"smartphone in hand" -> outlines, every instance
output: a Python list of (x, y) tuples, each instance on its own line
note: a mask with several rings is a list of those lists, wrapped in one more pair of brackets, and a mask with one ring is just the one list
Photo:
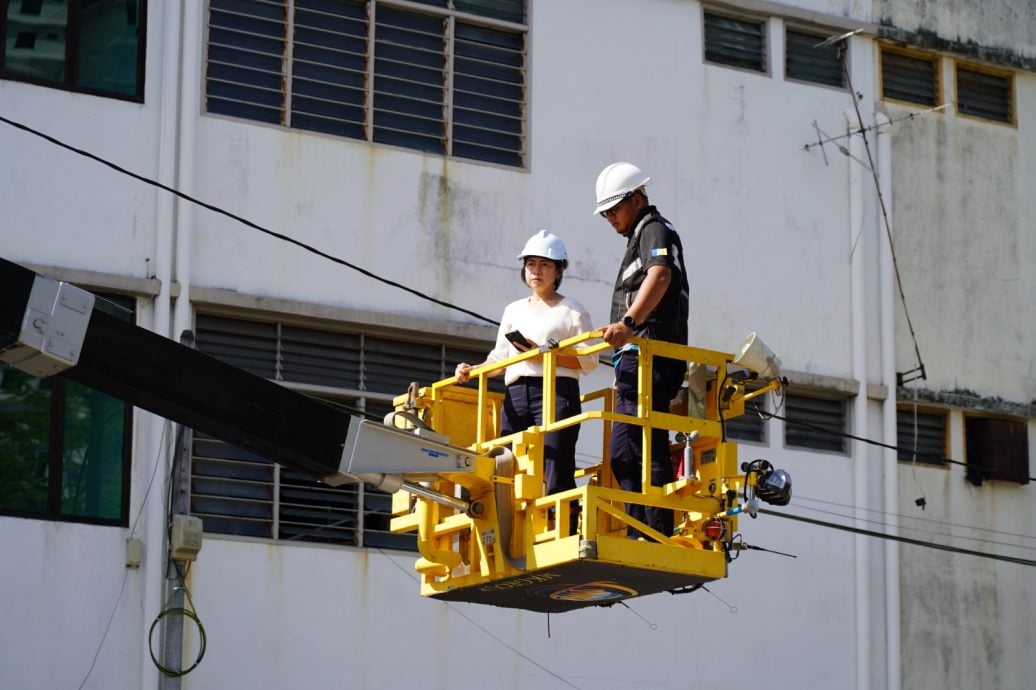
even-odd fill
[(534, 348), (533, 344), (526, 339), (518, 329), (505, 334), (505, 338), (518, 348), (527, 350)]

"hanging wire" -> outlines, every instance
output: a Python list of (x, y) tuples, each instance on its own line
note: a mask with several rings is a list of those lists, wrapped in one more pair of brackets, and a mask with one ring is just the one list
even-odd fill
[[(177, 566), (178, 579), (180, 584), (171, 591), (162, 608), (150, 627), (148, 636), (149, 650), (153, 663), (165, 675), (171, 677), (180, 677), (186, 675), (195, 669), (202, 660), (206, 651), (207, 637), (204, 627), (198, 616), (185, 580), (185, 573)], [(155, 655), (154, 650), (153, 638), (156, 627), (165, 617), (179, 615), (193, 621), (198, 628), (199, 638), (199, 650), (195, 661), (186, 669), (173, 669), (163, 665)], [(187, 607), (170, 607), (169, 604), (179, 591), (184, 592)]]
[[(907, 381), (919, 378), (923, 380), (927, 378), (924, 364), (920, 353), (916, 335), (909, 313), (896, 256), (887, 209), (881, 187), (859, 105), (859, 99), (852, 83), (846, 57), (848, 36), (843, 36), (838, 42), (838, 55), (850, 92), (859, 127), (859, 133), (863, 142), (876, 192), (888, 241), (896, 282), (908, 327), (914, 346), (916, 359), (918, 364), (917, 368), (909, 372), (901, 373), (897, 372), (897, 377), (901, 385)], [(905, 374), (920, 372), (911, 379), (906, 379)]]
[(914, 482), (921, 494), (919, 498), (914, 501), (924, 511), (927, 501), (924, 490), (920, 483), (917, 473), (917, 455), (918, 431), (917, 422), (918, 418), (917, 389), (913, 388), (914, 400), (912, 406), (912, 433), (913, 447), (911, 455), (911, 473)]
[(961, 528), (993, 534), (1015, 537), (1030, 540), (1036, 540), (1036, 536), (1022, 533), (983, 527), (928, 518), (871, 508), (864, 508), (828, 500), (804, 496), (797, 494), (795, 499), (796, 503), (804, 501), (839, 507), (854, 511), (861, 511), (892, 516), (902, 519), (938, 525), (950, 528)]
[[(850, 92), (859, 128), (842, 135), (832, 137), (823, 132), (817, 124), (813, 123), (818, 135), (818, 140), (805, 146), (806, 151), (815, 146), (820, 146), (827, 164), (827, 158), (823, 148), (824, 143), (834, 143), (840, 152), (856, 161), (871, 172), (891, 255), (895, 278), (909, 331), (913, 342), (917, 364), (915, 368), (906, 372), (897, 372), (897, 380), (900, 385), (913, 380), (927, 378), (915, 331), (910, 317), (897, 261), (888, 213), (867, 135), (868, 131), (877, 130), (879, 126), (865, 127), (859, 105), (859, 101), (863, 96), (855, 91), (846, 59), (848, 39), (860, 31), (856, 30), (840, 35), (833, 36), (815, 45), (814, 48), (837, 45), (838, 58)], [(840, 139), (852, 137), (859, 134), (863, 142), (867, 157), (866, 163), (853, 156), (846, 147), (836, 143)], [(896, 120), (909, 119), (930, 112), (940, 110), (952, 104), (948, 103), (922, 112), (909, 114)], [(911, 378), (906, 377), (913, 374)]]
[[(973, 537), (933, 530), (928, 530), (915, 527), (905, 527), (901, 525), (896, 525), (901, 529), (907, 530), (913, 533), (932, 535), (949, 539), (964, 540), (992, 546), (1003, 546), (1036, 552), (1036, 546), (1028, 546), (1020, 544), (977, 537)], [(800, 506), (806, 510), (878, 526), (887, 528), (893, 526), (882, 520), (861, 518), (845, 513), (808, 506)], [(846, 506), (847, 511), (854, 508)], [(978, 530), (980, 528), (972, 528)]]
[(824, 521), (793, 514), (779, 512), (764, 508), (759, 508), (759, 513), (850, 532), (867, 536), (895, 541), (933, 549), (941, 550), (957, 554), (977, 556), (983, 558), (1013, 563), (1032, 567), (1036, 567), (1036, 560), (995, 554), (934, 543), (912, 538)]
[[(93, 671), (109, 632), (116, 613), (124, 593), (125, 587), (131, 568), (127, 565), (124, 569), (124, 573), (118, 596), (114, 605), (90, 666), (79, 686), (79, 690), (82, 690)], [(128, 539), (132, 539), (137, 525), (148, 500), (159, 467), (161, 452), (169, 423), (167, 420), (163, 426), (159, 441), (159, 455), (155, 458), (154, 469), (148, 483), (137, 514), (132, 524)]]
[[(768, 413), (757, 409), (758, 414), (765, 419), (772, 418), (778, 419), (790, 424), (813, 429), (829, 434), (863, 442), (875, 446), (897, 451), (899, 453), (905, 453), (909, 450), (897, 445), (889, 444), (812, 423), (788, 418), (774, 413)], [(926, 457), (941, 463), (957, 465), (968, 468), (968, 463), (933, 454), (917, 453), (918, 456)], [(1023, 477), (1029, 481), (1036, 481), (1036, 477)]]
[[(579, 687), (560, 675), (536, 661), (512, 645), (508, 643), (469, 616), (461, 609), (449, 602), (443, 602), (449, 609), (459, 615), (488, 636), (517, 656), (528, 662), (568, 686), (579, 690)], [(379, 547), (375, 547), (377, 551), (412, 580), (417, 582), (419, 578), (411, 571), (404, 568)]]

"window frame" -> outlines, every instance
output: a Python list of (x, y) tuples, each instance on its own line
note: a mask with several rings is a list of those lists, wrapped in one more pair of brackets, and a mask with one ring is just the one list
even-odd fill
[[(79, 85), (80, 73), (79, 49), (81, 42), (81, 20), (82, 8), (80, 0), (65, 0), (67, 16), (65, 51), (65, 73), (63, 82), (54, 81), (16, 73), (9, 73), (6, 64), (7, 58), (6, 43), (4, 50), (0, 50), (0, 79), (14, 81), (76, 93), (90, 95), (136, 103), (144, 103), (148, 25), (148, 0), (139, 0), (137, 26), (139, 31), (135, 71), (135, 92), (130, 94)], [(9, 7), (20, 0), (0, 0), (0, 36), (6, 41)]]
[[(933, 107), (940, 105), (944, 98), (945, 91), (942, 74), (942, 57), (938, 54), (896, 45), (878, 42), (878, 73), (880, 88), (880, 99), (886, 101), (914, 106)], [(910, 59), (923, 61), (932, 65), (933, 77), (933, 102), (929, 103), (916, 100), (911, 100), (888, 95), (886, 91), (885, 66), (887, 53)]]
[[(944, 408), (917, 405), (907, 401), (900, 401), (896, 408), (897, 418), (897, 462), (933, 468), (950, 468), (948, 460), (951, 437), (950, 416), (950, 411)], [(916, 458), (912, 457), (914, 453), (913, 449), (904, 445), (900, 436), (899, 414), (914, 416), (915, 411), (918, 416), (936, 417), (942, 418), (942, 448), (937, 459), (926, 453), (920, 448)]]
[[(46, 507), (41, 511), (15, 510), (0, 506), (0, 515), (54, 521), (124, 527), (128, 526), (131, 490), (134, 428), (134, 406), (126, 402), (58, 375), (45, 379), (50, 386), (47, 431), (48, 441), (47, 456)], [(64, 458), (66, 447), (66, 406), (69, 383), (122, 404), (122, 441), (120, 453), (121, 473), (120, 509), (118, 517), (103, 517), (79, 514), (65, 514), (62, 504), (66, 465)], [(131, 320), (135, 321), (137, 309), (135, 298), (129, 296), (97, 293), (100, 298), (121, 300), (131, 302)]]
[[(844, 457), (851, 455), (852, 447), (846, 435), (852, 434), (851, 424), (852, 420), (851, 409), (848, 403), (854, 399), (845, 396), (814, 390), (793, 389), (786, 390), (783, 411), (784, 422), (783, 447), (789, 449), (839, 455)], [(789, 428), (797, 426), (811, 430), (807, 433), (817, 434), (825, 432), (807, 427), (802, 427), (803, 424), (814, 424), (822, 426), (822, 424), (812, 420), (808, 421), (793, 419), (791, 410), (792, 398), (799, 398), (823, 402), (838, 403), (841, 407), (841, 415), (842, 425), (840, 431), (830, 431), (826, 432), (839, 438), (840, 448), (835, 448), (819, 445), (811, 445), (795, 441), (789, 441)]]
[[(701, 25), (702, 29), (702, 60), (704, 64), (733, 69), (757, 75), (772, 76), (772, 60), (770, 54), (770, 39), (769, 30), (771, 17), (749, 13), (735, 13), (718, 9), (712, 6), (702, 5)], [(759, 51), (759, 56), (761, 60), (761, 69), (730, 62), (721, 61), (709, 58), (709, 44), (708, 37), (709, 31), (708, 20), (710, 16), (718, 19), (750, 24), (755, 24), (759, 26), (761, 43)]]
[[(1025, 485), (1029, 483), (1030, 462), (1028, 436), (1028, 419), (964, 411), (963, 416), (963, 432), (966, 478), (973, 485), (980, 486), (986, 481), (994, 480)], [(994, 464), (972, 462), (973, 443), (972, 436), (976, 435), (970, 425), (977, 422), (1008, 424), (1017, 426), (1025, 437), (1024, 442), (1020, 446), (1024, 452), (1024, 457), (1020, 456), (1018, 460), (1019, 466), (1014, 468), (1004, 466), (1006, 462)]]
[[(747, 402), (743, 414), (728, 420), (724, 418), (724, 428), (727, 439), (737, 442), (738, 444), (747, 443), (764, 446), (769, 444), (770, 432), (770, 411), (774, 404), (776, 392), (772, 391), (770, 393)], [(751, 437), (745, 432), (754, 431), (758, 429), (759, 439)], [(746, 386), (745, 392), (748, 393), (758, 389), (758, 385)], [(758, 409), (749, 409), (754, 406)]]
[[(375, 547), (411, 551), (418, 549), (413, 534), (392, 534), (386, 526), (391, 516), (391, 495), (357, 483), (334, 487), (316, 483), (307, 488), (304, 473), (239, 449), (217, 439), (197, 434), (190, 440), (191, 488), (188, 498), (193, 512), (206, 521), (209, 532), (232, 538), (255, 539), (273, 543), (302, 542), (354, 548)], [(453, 362), (446, 359), (473, 349), (474, 343), (430, 338), (427, 333), (398, 329), (387, 332), (352, 323), (325, 324), (279, 315), (244, 313), (236, 310), (202, 309), (196, 315), (195, 333), (199, 350), (261, 375), (263, 371), (273, 374), (272, 380), (291, 389), (337, 404), (347, 404), (355, 414), (369, 414), (370, 405), (380, 408), (406, 392), (404, 385), (390, 392), (371, 391), (371, 373), (393, 367), (392, 357), (414, 363), (404, 354), (391, 351), (409, 345), (439, 347), (439, 379), (451, 376)], [(285, 374), (308, 378), (323, 360), (357, 368), (356, 372), (337, 378), (357, 381), (357, 388), (285, 379)], [(341, 337), (344, 348), (356, 347), (357, 358), (323, 356), (320, 347)], [(329, 524), (324, 526), (304, 521), (307, 510), (322, 512)], [(235, 337), (250, 348), (235, 350), (246, 355), (233, 358)], [(297, 362), (288, 362), (292, 350), (300, 356)], [(273, 344), (258, 341), (259, 337), (276, 339)], [(221, 345), (220, 354), (205, 342)], [(488, 353), (492, 342), (479, 343)], [(207, 463), (207, 467), (199, 473), (197, 463)], [(198, 484), (205, 485), (208, 491), (196, 491)], [(371, 526), (372, 518), (386, 527)], [(341, 530), (332, 521), (347, 523)], [(303, 340), (307, 330), (314, 339)], [(264, 329), (266, 336), (251, 335)], [(371, 416), (381, 419), (381, 409)], [(200, 509), (195, 501), (209, 505)], [(220, 513), (213, 506), (226, 506)], [(251, 508), (257, 515), (244, 515)], [(283, 518), (302, 515), (297, 520)]]
[[(957, 116), (987, 123), (993, 123), (1014, 128), (1017, 128), (1017, 113), (1016, 102), (1015, 73), (1009, 70), (1000, 69), (959, 60), (954, 63), (953, 73), (955, 96), (955, 108)], [(1007, 119), (1000, 119), (986, 116), (972, 112), (966, 112), (961, 109), (960, 74), (962, 70), (979, 75), (1003, 79), (1006, 81), (1007, 95), (1006, 101)]]
[[(314, 27), (296, 23), (298, 12), (312, 9), (298, 4), (303, 0), (285, 0), (284, 20), (264, 19), (282, 30), (278, 37), (264, 35), (269, 42), (280, 42), (280, 54), (261, 52), (254, 53), (280, 65), (277, 80), (272, 69), (265, 73), (268, 81), (281, 83), (275, 95), (271, 86), (264, 87), (270, 97), (279, 99), (277, 105), (227, 98), (225, 93), (213, 93), (213, 82), (231, 91), (239, 84), (230, 77), (249, 71), (249, 66), (213, 60), (213, 49), (234, 52), (238, 48), (213, 41), (213, 31), (231, 30), (212, 21), (213, 14), (224, 10), (210, 5), (206, 14), (203, 75), (203, 114), (262, 123), (289, 129), (471, 163), (499, 166), (508, 170), (528, 170), (530, 161), (529, 106), (530, 27), (527, 0), (523, 0), (524, 23), (453, 9), (453, 0), (442, 0), (442, 4), (407, 2), (403, 0), (355, 0), (354, 4), (366, 12), (364, 19), (336, 15), (344, 23), (362, 21), (362, 33), (334, 32), (331, 41), (362, 40), (362, 53), (337, 49), (337, 54), (362, 59), (362, 68), (348, 68), (295, 57), (300, 47), (314, 47), (300, 40), (300, 31), (312, 31)], [(441, 20), (442, 80), (435, 82), (442, 98), (437, 101), (420, 99), (377, 84), (408, 81), (391, 75), (392, 65), (405, 72), (421, 69), (417, 62), (393, 62), (378, 45), (419, 55), (421, 49), (379, 37), (383, 32), (402, 31), (422, 35), (413, 29), (378, 22), (379, 10), (411, 18), (424, 17)], [(484, 76), (464, 71), (457, 62), (478, 64), (480, 59), (458, 48), (475, 42), (458, 37), (458, 29), (484, 30), (516, 37), (521, 47), (514, 51), (478, 42), (481, 48), (519, 61), (517, 66), (486, 60), (481, 61), (487, 71), (497, 68), (518, 78), (509, 88), (519, 95), (512, 99), (494, 94), (488, 85), (484, 91), (466, 91), (457, 85), (458, 79), (480, 79)], [(318, 70), (322, 68), (363, 78), (358, 87), (299, 76), (299, 66)], [(352, 119), (296, 109), (296, 103), (322, 101), (331, 109), (359, 111)], [(296, 83), (321, 84), (353, 100), (332, 100), (296, 90)], [(415, 121), (426, 119), (429, 127), (441, 126), (440, 134), (395, 128), (388, 122), (394, 118)], [(475, 101), (501, 101), (501, 110), (480, 110), (470, 104), (461, 104), (464, 94)], [(514, 130), (485, 126), (486, 120), (509, 121)], [(457, 113), (482, 112), (482, 120), (463, 121)], [(213, 65), (227, 70), (227, 79), (213, 78)], [(385, 105), (394, 101), (410, 105), (399, 111)], [(479, 129), (488, 132), (489, 141), (475, 141)], [(422, 84), (411, 81), (408, 88), (431, 87), (432, 81)], [(517, 141), (517, 149), (507, 148), (503, 142), (510, 138)], [(437, 144), (424, 147), (416, 143), (420, 138)], [(256, 118), (239, 112), (254, 109)], [(506, 112), (509, 107), (517, 108), (517, 115)], [(314, 126), (325, 119), (327, 128)], [(460, 147), (471, 153), (458, 153)]]
[[(795, 24), (784, 23), (784, 79), (794, 83), (825, 87), (842, 91), (848, 90), (848, 81), (845, 74), (846, 68), (842, 63), (842, 59), (838, 60), (839, 85), (831, 84), (825, 81), (821, 81), (800, 76), (790, 76), (788, 70), (791, 53), (788, 48), (789, 44), (789, 34), (794, 33), (804, 36), (808, 36), (816, 38), (818, 42), (822, 42), (838, 31), (833, 29), (825, 33), (812, 29), (804, 28)], [(845, 47), (846, 53), (843, 59), (848, 63), (851, 58), (851, 45), (850, 41), (845, 41)], [(835, 52), (837, 59), (837, 46), (832, 46)]]

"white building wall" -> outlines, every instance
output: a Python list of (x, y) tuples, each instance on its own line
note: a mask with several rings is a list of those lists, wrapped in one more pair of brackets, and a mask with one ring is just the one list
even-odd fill
[[(843, 91), (783, 79), (781, 19), (770, 23), (771, 73), (762, 75), (702, 63), (700, 2), (571, 0), (530, 2), (528, 171), (518, 171), (190, 112), (202, 86), (190, 68), (185, 76), (187, 116), (178, 129), (182, 190), (387, 278), (495, 319), (504, 304), (521, 293), (514, 256), (529, 233), (546, 226), (563, 236), (573, 257), (564, 285), (604, 325), (622, 241), (591, 212), (595, 174), (612, 160), (630, 159), (652, 174), (651, 198), (680, 231), (691, 262), (692, 343), (732, 351), (749, 331), (758, 330), (793, 372), (852, 379), (854, 347), (865, 347), (869, 383), (890, 385), (881, 375), (878, 255), (882, 234), (869, 179), (833, 148), (804, 150), (818, 135), (845, 133), (852, 102)], [(741, 522), (746, 541), (798, 557), (747, 551), (730, 569), (731, 577), (691, 596), (658, 595), (616, 606), (555, 616), (421, 600), (408, 553), (254, 542), (209, 536), (190, 577), (191, 592), (209, 639), (204, 659), (182, 687), (316, 688), (483, 684), (504, 688), (711, 686), (752, 679), (772, 687), (892, 687), (886, 680), (886, 603), (879, 541), (769, 516)], [(1012, 130), (942, 114), (895, 128), (893, 175), (898, 256), (945, 258), (903, 275), (934, 389), (963, 388), (1022, 402), (1033, 396), (1033, 318), (1004, 319), (1006, 313), (1031, 314), (1036, 246), (1025, 222), (1036, 210), (1025, 183), (1036, 178), (1032, 125)], [(11, 260), (141, 278), (167, 271), (185, 288), (222, 288), (250, 298), (296, 300), (302, 313), (337, 308), (461, 323), (474, 320), (389, 287), (205, 210), (178, 205), (174, 247), (189, 251), (186, 272), (174, 272), (155, 232), (157, 191), (7, 126), (0, 128), (0, 250)], [(118, 608), (86, 687), (158, 687), (146, 642), (164, 569), (156, 558), (160, 511), (147, 510), (138, 528), (151, 555), (139, 571), (122, 568), (126, 530), (0, 518), (0, 543), (23, 557), (2, 560), (1, 687), (75, 687), (87, 673), (117, 599)], [(1036, 595), (1025, 567), (903, 546), (903, 687), (1010, 687), (1036, 672), (1027, 650)], [(159, 159), (162, 95), (163, 16), (155, 6), (149, 16), (147, 93), (143, 106), (0, 81), (0, 112), (152, 178), (168, 167)], [(884, 510), (879, 451), (841, 455), (782, 448), (782, 423), (772, 420), (767, 445), (742, 444), (742, 458), (767, 457), (793, 473), (797, 497)], [(934, 519), (1030, 530), (1036, 519), (1028, 487), (972, 489), (955, 469), (918, 470)], [(767, 2), (743, 3), (763, 15), (786, 9), (793, 24), (828, 14), (833, 28), (870, 20), (872, 2), (800, 1), (793, 7)], [(850, 51), (852, 75), (868, 125), (877, 101), (876, 51), (870, 37), (856, 37)], [(130, 515), (139, 513), (160, 438), (139, 412)], [(855, 246), (865, 254), (863, 311), (853, 312), (851, 258)], [(1017, 79), (1018, 113), (1036, 113), (1031, 76)], [(205, 22), (200, 2), (185, 11), (188, 47)], [(912, 509), (914, 476), (900, 468), (900, 512)], [(869, 405), (867, 435), (881, 436), (881, 410)], [(1007, 234), (974, 236), (972, 214)], [(850, 215), (851, 184), (865, 197), (861, 219)], [(871, 327), (854, 343), (851, 319), (866, 318)], [(897, 363), (908, 362), (902, 328), (897, 324)]]

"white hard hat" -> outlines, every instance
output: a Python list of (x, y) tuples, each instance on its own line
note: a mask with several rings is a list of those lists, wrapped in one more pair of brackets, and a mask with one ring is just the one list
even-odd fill
[(613, 207), (636, 190), (648, 183), (650, 179), (638, 166), (625, 162), (618, 162), (609, 165), (602, 170), (597, 179), (596, 186), (596, 206), (594, 212), (595, 216)]
[(564, 244), (557, 236), (543, 228), (530, 238), (517, 258), (522, 260), (530, 256), (543, 257), (555, 261), (567, 261), (567, 252)]

